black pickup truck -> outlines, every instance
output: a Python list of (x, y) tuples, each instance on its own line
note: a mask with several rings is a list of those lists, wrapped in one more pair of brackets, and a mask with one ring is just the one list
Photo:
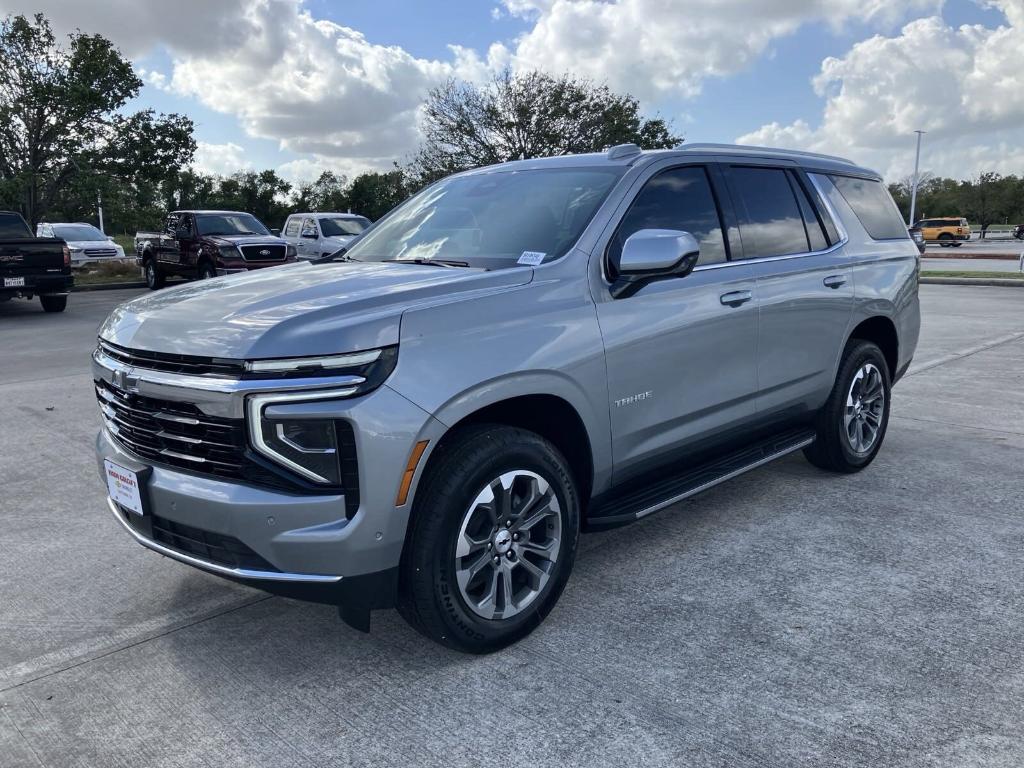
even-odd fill
[(63, 240), (55, 238), (36, 238), (20, 214), (7, 211), (0, 211), (0, 302), (20, 297), (30, 299), (38, 295), (45, 312), (60, 312), (65, 309), (69, 292), (73, 284), (70, 263), (70, 250)]

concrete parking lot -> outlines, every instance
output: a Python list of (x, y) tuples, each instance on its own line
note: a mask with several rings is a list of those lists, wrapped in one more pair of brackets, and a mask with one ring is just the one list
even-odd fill
[(559, 605), (539, 631), (505, 652), (480, 658), (457, 655), (421, 639), (392, 612), (377, 612), (369, 636), (344, 627), (330, 608), (272, 598), (161, 558), (133, 543), (109, 516), (91, 450), (98, 419), (87, 366), (96, 328), (112, 306), (138, 292), (74, 294), (64, 315), (45, 315), (34, 302), (0, 303), (0, 484), (0, 766), (337, 766), (341, 765), (608, 766), (1020, 766), (1024, 760), (1024, 297), (1020, 289), (923, 285), (923, 335), (913, 369), (896, 389), (889, 435), (876, 463), (858, 476), (826, 476), (795, 455), (730, 482), (629, 528), (583, 538), (575, 572)]

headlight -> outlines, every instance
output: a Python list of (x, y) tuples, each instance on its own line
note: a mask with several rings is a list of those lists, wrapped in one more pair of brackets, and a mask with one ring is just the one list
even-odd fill
[(379, 387), (394, 369), (397, 361), (397, 346), (332, 356), (247, 361), (245, 379), (263, 379), (333, 377), (330, 389), (316, 389), (305, 391), (250, 394), (246, 402), (248, 428), (251, 444), (256, 451), (280, 465), (313, 482), (336, 486), (342, 483), (339, 444), (335, 421), (331, 418), (292, 416), (283, 407), (275, 414), (275, 407), (315, 401), (342, 399), (362, 395)]
[(341, 472), (339, 459), (338, 442), (334, 421), (326, 419), (275, 419), (264, 416), (260, 418), (254, 444), (257, 450), (278, 463), (315, 482), (337, 486), (341, 484)]
[(285, 378), (302, 378), (326, 376), (350, 376), (354, 378), (355, 394), (362, 394), (376, 388), (391, 374), (397, 361), (398, 346), (394, 346), (344, 354), (313, 357), (285, 358), (250, 360), (245, 362), (246, 379)]
[(297, 257), (297, 249), (295, 245), (289, 244), (286, 247), (286, 258)]
[(241, 259), (242, 255), (238, 248), (233, 245), (228, 245), (226, 246), (220, 246), (218, 250), (221, 258), (228, 259)]

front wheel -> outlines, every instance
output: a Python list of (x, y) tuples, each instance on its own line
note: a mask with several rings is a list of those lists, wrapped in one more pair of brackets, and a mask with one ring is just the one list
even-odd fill
[(199, 265), (198, 274), (198, 279), (202, 280), (211, 279), (217, 276), (215, 267), (209, 261), (204, 261)]
[(889, 418), (891, 394), (890, 376), (886, 360), (879, 347), (871, 341), (851, 339), (845, 350), (834, 386), (828, 400), (816, 418), (816, 441), (804, 449), (805, 456), (815, 466), (832, 471), (850, 473), (863, 469), (875, 458), (883, 442)]
[(146, 261), (144, 269), (145, 278), (147, 285), (150, 290), (156, 290), (162, 288), (165, 282), (165, 278), (156, 265), (155, 260), (152, 258)]
[(569, 465), (555, 446), (535, 433), (496, 424), (471, 427), (454, 436), (433, 459), (416, 499), (402, 561), (399, 610), (410, 624), (430, 639), (463, 652), (484, 653), (498, 650), (520, 639), (537, 627), (557, 602), (573, 566), (579, 530), (579, 499)]

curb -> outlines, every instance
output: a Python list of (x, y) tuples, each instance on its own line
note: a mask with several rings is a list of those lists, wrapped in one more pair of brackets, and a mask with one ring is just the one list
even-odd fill
[(923, 272), (918, 281), (923, 284), (960, 285), (988, 286), (1007, 287), (1019, 287), (1024, 288), (1024, 279), (975, 278), (935, 277), (928, 277)]
[(137, 281), (135, 282), (99, 283), (93, 284), (75, 285), (71, 288), (72, 292), (85, 292), (107, 290), (132, 289), (135, 288), (145, 288), (147, 284), (143, 281)]
[(1020, 253), (1001, 252), (988, 254), (982, 253), (951, 254), (947, 253), (938, 254), (928, 251), (921, 258), (934, 259), (946, 259), (957, 260), (974, 259), (1011, 260), (1016, 261), (1020, 259)]

